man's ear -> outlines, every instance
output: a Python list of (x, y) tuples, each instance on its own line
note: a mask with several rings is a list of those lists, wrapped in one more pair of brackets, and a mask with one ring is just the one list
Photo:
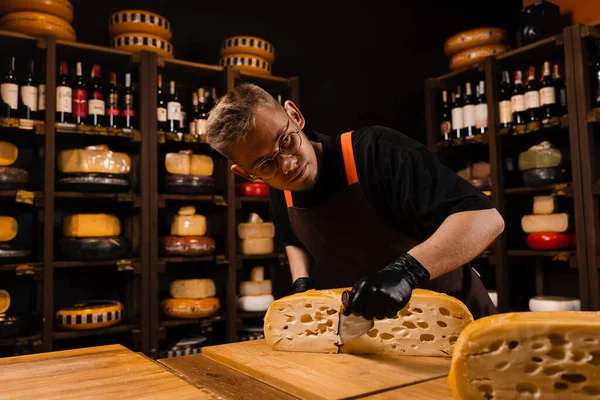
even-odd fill
[(262, 180), (258, 179), (254, 180), (247, 171), (243, 168), (236, 164), (231, 165), (231, 171), (240, 176), (252, 182), (259, 182)]
[(286, 100), (284, 104), (284, 107), (286, 111), (290, 117), (296, 124), (299, 128), (301, 130), (304, 128), (305, 124), (305, 120), (297, 105), (290, 100)]

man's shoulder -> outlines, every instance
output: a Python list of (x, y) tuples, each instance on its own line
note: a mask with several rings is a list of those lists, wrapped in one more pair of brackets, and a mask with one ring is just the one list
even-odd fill
[(409, 154), (416, 150), (422, 149), (426, 147), (425, 145), (413, 138), (399, 131), (389, 127), (378, 125), (363, 127), (353, 131), (352, 136), (353, 147), (359, 151), (363, 150), (368, 151), (374, 148), (381, 148), (388, 151), (394, 149)]

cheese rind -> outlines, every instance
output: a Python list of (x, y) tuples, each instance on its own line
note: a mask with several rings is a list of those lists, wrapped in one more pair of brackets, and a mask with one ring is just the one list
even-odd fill
[(19, 152), (18, 153), (18, 148), (11, 143), (3, 141), (0, 141), (0, 166), (9, 166), (13, 164), (17, 160)]
[(63, 234), (67, 237), (102, 237), (119, 236), (121, 232), (120, 220), (114, 215), (105, 214), (99, 213), (101, 214), (75, 214), (67, 216), (63, 219)]
[(216, 293), (216, 288), (213, 279), (182, 279), (180, 280), (174, 280), (170, 285), (170, 293), (173, 298), (194, 299), (201, 299), (209, 297), (214, 297)]
[(102, 145), (98, 146), (89, 146), (84, 149), (74, 149), (64, 150), (60, 152), (57, 158), (58, 169), (64, 173), (98, 173), (125, 174), (129, 173), (131, 166), (131, 159), (129, 155), (124, 153), (110, 151), (107, 146)]
[(490, 399), (499, 400), (521, 398), (585, 400), (598, 398), (600, 394), (600, 312), (557, 311), (553, 312), (522, 312), (499, 314), (478, 319), (464, 329), (456, 343), (448, 379), (454, 399)]
[(8, 216), (0, 216), (0, 242), (6, 242), (11, 240), (15, 238), (18, 232), (18, 224), (16, 219), (12, 217)]

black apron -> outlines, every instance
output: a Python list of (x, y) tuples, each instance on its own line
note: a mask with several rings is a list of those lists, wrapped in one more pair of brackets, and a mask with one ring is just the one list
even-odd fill
[[(324, 289), (350, 287), (357, 281), (367, 275), (378, 271), (403, 254), (420, 243), (402, 234), (385, 221), (372, 207), (362, 191), (358, 181), (352, 146), (351, 131), (341, 136), (342, 151), (348, 184), (348, 190), (343, 190), (316, 207), (306, 208), (294, 208), (291, 191), (284, 191), (291, 226), (298, 239), (315, 259), (315, 266), (310, 273), (317, 289)], [(463, 265), (426, 283), (422, 288), (447, 294), (460, 300), (469, 308), (475, 319), (498, 313), (479, 277), (469, 265)]]

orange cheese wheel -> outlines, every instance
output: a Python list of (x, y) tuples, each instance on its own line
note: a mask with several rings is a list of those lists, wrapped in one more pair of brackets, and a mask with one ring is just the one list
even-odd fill
[(4, 15), (0, 20), (0, 29), (4, 30), (13, 31), (33, 36), (43, 36), (54, 35), (57, 39), (67, 41), (76, 41), (76, 34), (74, 28), (66, 21), (53, 15), (44, 13), (28, 11), (20, 11)]
[(465, 50), (451, 57), (449, 64), (449, 67), (452, 71), (471, 66), (483, 61), (488, 56), (501, 54), (511, 48), (507, 45), (487, 45)]
[(221, 57), (242, 53), (243, 54), (255, 55), (265, 60), (271, 64), (275, 62), (275, 50), (273, 45), (269, 42), (261, 38), (253, 36), (232, 36), (223, 40), (221, 47)]
[(232, 54), (220, 58), (219, 65), (225, 67), (232, 65), (234, 68), (243, 72), (247, 72), (256, 74), (271, 75), (271, 64), (264, 59), (255, 55), (240, 53)]
[(166, 316), (173, 318), (190, 318), (188, 319), (201, 318), (211, 316), (218, 312), (220, 308), (220, 303), (218, 297), (207, 297), (209, 298), (197, 299), (182, 299), (170, 298), (166, 299), (161, 302), (161, 309)]
[(133, 52), (139, 52), (143, 50), (156, 52), (160, 56), (166, 58), (174, 58), (174, 50), (172, 44), (168, 41), (160, 37), (154, 35), (142, 33), (127, 33), (114, 37), (111, 41), (111, 47), (121, 50)]
[(14, 12), (21, 11), (35, 11), (50, 14), (58, 17), (72, 24), (74, 13), (73, 6), (69, 0), (2, 0), (0, 3), (0, 14), (3, 15)]
[(169, 20), (158, 14), (142, 10), (124, 10), (113, 13), (109, 18), (109, 26), (108, 31), (111, 37), (129, 33), (145, 33), (157, 36), (169, 41), (172, 39), (172, 26)]
[(450, 57), (462, 51), (476, 47), (505, 43), (507, 36), (506, 31), (500, 28), (494, 27), (482, 27), (461, 32), (454, 35), (447, 39), (444, 45), (445, 54)]

